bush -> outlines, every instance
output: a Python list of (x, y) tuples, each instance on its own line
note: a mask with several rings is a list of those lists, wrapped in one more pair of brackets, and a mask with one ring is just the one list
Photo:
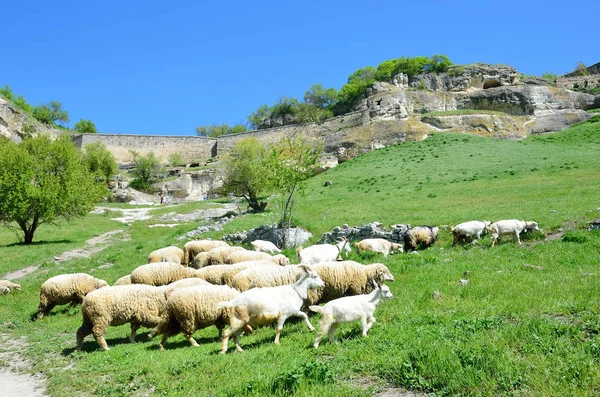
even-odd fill
[(130, 151), (133, 157), (135, 168), (132, 172), (134, 178), (130, 185), (135, 188), (141, 190), (151, 192), (153, 191), (152, 184), (158, 180), (159, 176), (162, 172), (162, 168), (158, 160), (155, 156), (153, 152), (149, 152), (146, 156), (142, 156), (138, 153), (134, 151)]
[(89, 144), (84, 146), (82, 156), (82, 162), (91, 174), (95, 175), (97, 181), (109, 182), (117, 171), (117, 164), (115, 158), (111, 152), (107, 150), (105, 146), (100, 141), (95, 143)]
[(21, 95), (19, 95), (14, 98), (13, 103), (16, 107), (28, 113), (31, 113), (33, 109), (31, 105), (27, 103), (26, 99)]
[(80, 121), (75, 124), (74, 129), (76, 131), (80, 133), (97, 133), (97, 130), (95, 124), (90, 120), (80, 119)]
[(7, 85), (4, 86), (4, 87), (0, 89), (0, 95), (1, 95), (5, 98), (10, 101), (13, 101), (14, 97), (14, 95), (11, 88)]

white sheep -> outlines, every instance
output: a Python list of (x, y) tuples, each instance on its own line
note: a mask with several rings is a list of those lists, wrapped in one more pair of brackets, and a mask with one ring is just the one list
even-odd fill
[(140, 266), (132, 271), (131, 276), (131, 284), (146, 284), (156, 286), (166, 285), (178, 280), (195, 276), (196, 269), (188, 268), (176, 263), (170, 262), (158, 262)]
[(488, 228), (491, 233), (491, 246), (493, 247), (496, 241), (496, 240), (500, 240), (501, 236), (506, 235), (513, 235), (516, 240), (518, 244), (522, 244), (519, 236), (521, 232), (525, 232), (528, 230), (533, 230), (540, 231), (539, 227), (537, 223), (533, 221), (521, 221), (514, 219), (510, 220), (503, 220), (496, 222), (492, 223)]
[(21, 289), (21, 285), (12, 282), (8, 280), (0, 280), (0, 294), (7, 294), (14, 290), (20, 291)]
[(355, 242), (354, 245), (358, 252), (364, 251), (368, 251), (380, 253), (384, 255), (384, 258), (387, 258), (388, 254), (394, 254), (394, 252), (403, 252), (402, 246), (399, 244), (390, 242), (387, 240), (380, 238), (372, 238), (370, 239), (364, 239), (359, 242)]
[(165, 286), (165, 294), (167, 298), (176, 290), (196, 286), (202, 286), (213, 285), (207, 281), (200, 278), (185, 278), (180, 280), (173, 282)]
[(303, 271), (298, 265), (290, 265), (288, 266), (273, 266), (269, 267), (263, 266), (258, 266), (250, 267), (239, 272), (232, 279), (231, 286), (242, 292), (257, 287), (271, 287), (280, 285), (291, 284), (296, 281)]
[(228, 246), (224, 247), (219, 247), (215, 248), (208, 252), (207, 265), (211, 265), (224, 264), (227, 257), (234, 252), (242, 251), (246, 251), (246, 249), (242, 247), (236, 246)]
[(453, 246), (462, 240), (470, 239), (472, 245), (476, 244), (481, 237), (482, 232), (489, 226), (490, 226), (491, 222), (487, 221), (470, 221), (461, 223), (455, 226), (451, 229), (453, 236)]
[(253, 248), (254, 251), (265, 252), (272, 254), (275, 253), (281, 253), (281, 249), (279, 249), (276, 245), (269, 241), (261, 240), (255, 240), (250, 243)]
[(241, 262), (230, 265), (216, 265), (210, 266), (197, 270), (194, 277), (200, 278), (205, 280), (212, 284), (219, 285), (232, 285), (232, 280), (236, 274), (250, 267), (260, 266), (279, 267), (270, 261), (261, 260), (263, 261), (251, 261)]
[(265, 260), (269, 260), (276, 264), (283, 266), (291, 264), (289, 260), (285, 255), (281, 254), (276, 255), (272, 256), (268, 254), (263, 252), (249, 251), (237, 251), (232, 253), (225, 259), (224, 264), (231, 264), (248, 261)]
[(165, 322), (158, 326), (157, 333), (163, 335), (160, 345), (160, 349), (163, 350), (168, 338), (168, 337), (178, 335), (181, 331), (192, 346), (200, 346), (192, 336), (196, 330), (215, 325), (219, 332), (218, 337), (221, 338), (223, 329), (229, 322), (228, 311), (221, 308), (216, 308), (219, 302), (232, 300), (240, 294), (240, 292), (228, 286), (218, 285), (208, 285), (206, 286), (190, 287), (177, 290), (170, 294), (167, 300), (167, 308), (169, 315), (169, 321)]
[(192, 240), (185, 243), (183, 248), (184, 254), (183, 264), (188, 265), (192, 262), (196, 255), (202, 252), (207, 252), (217, 247), (228, 246), (226, 242), (222, 241), (204, 240)]
[(418, 226), (408, 230), (404, 236), (404, 251), (409, 252), (415, 250), (418, 248), (424, 249), (436, 242), (439, 228), (435, 226)]
[(298, 260), (302, 264), (313, 264), (323, 262), (327, 262), (339, 260), (342, 260), (341, 256), (342, 252), (346, 252), (346, 258), (351, 251), (351, 248), (346, 237), (341, 237), (335, 245), (325, 244), (319, 244), (303, 248), (302, 246), (298, 247), (296, 251)]
[(131, 285), (131, 275), (129, 274), (127, 275), (122, 277), (115, 281), (116, 282), (112, 285)]
[(191, 263), (189, 263), (189, 266), (196, 269), (200, 269), (201, 268), (209, 265), (209, 262), (210, 256), (209, 252), (201, 252), (196, 255)]
[(104, 335), (108, 327), (131, 323), (131, 332), (129, 338), (131, 343), (135, 343), (136, 330), (141, 326), (152, 328), (168, 320), (167, 301), (165, 293), (167, 291), (166, 287), (157, 287), (141, 284), (124, 285), (101, 288), (90, 293), (84, 298), (82, 308), (83, 322), (76, 334), (76, 350), (81, 350), (83, 340), (87, 335), (92, 334), (102, 349), (109, 350)]
[(274, 343), (279, 344), (281, 331), (287, 318), (293, 316), (302, 317), (310, 331), (314, 330), (306, 314), (301, 310), (304, 300), (308, 298), (308, 290), (323, 287), (325, 283), (319, 277), (317, 273), (308, 266), (303, 265), (304, 274), (293, 284), (267, 288), (256, 288), (243, 292), (234, 299), (228, 302), (222, 302), (217, 306), (227, 308), (230, 321), (230, 328), (225, 331), (223, 336), (221, 354), (227, 353), (228, 341), (233, 334), (237, 351), (244, 351), (239, 344), (239, 337), (242, 331), (249, 330), (257, 326), (277, 322), (277, 330)]
[(69, 303), (73, 306), (82, 302), (84, 297), (90, 292), (108, 285), (106, 281), (92, 277), (93, 276), (83, 273), (76, 273), (72, 274), (65, 274), (52, 277), (45, 281), (40, 288), (40, 303), (36, 315), (36, 319), (40, 319), (47, 314), (57, 305), (63, 305)]
[(388, 287), (377, 282), (375, 288), (371, 293), (367, 294), (339, 298), (326, 303), (323, 307), (319, 306), (310, 306), (309, 310), (323, 314), (319, 324), (319, 330), (313, 344), (314, 348), (317, 349), (322, 338), (327, 334), (331, 342), (335, 344), (334, 333), (339, 324), (352, 322), (360, 320), (362, 328), (362, 336), (366, 337), (369, 330), (376, 321), (374, 314), (376, 307), (380, 302), (382, 298), (391, 299), (393, 296)]
[(184, 256), (184, 251), (176, 246), (169, 246), (151, 252), (148, 257), (148, 263), (165, 262), (172, 262), (180, 264), (183, 262)]

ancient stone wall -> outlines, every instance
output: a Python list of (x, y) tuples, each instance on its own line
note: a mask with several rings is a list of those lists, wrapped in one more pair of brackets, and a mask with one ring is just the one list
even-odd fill
[(591, 88), (600, 87), (600, 74), (591, 74), (587, 76), (581, 76), (558, 78), (556, 82), (557, 86), (569, 89), (578, 88)]

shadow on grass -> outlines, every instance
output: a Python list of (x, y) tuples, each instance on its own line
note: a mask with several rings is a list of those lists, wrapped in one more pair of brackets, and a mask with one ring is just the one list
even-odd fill
[(63, 240), (40, 241), (36, 241), (29, 244), (26, 244), (22, 242), (17, 242), (5, 245), (0, 245), (0, 247), (7, 247), (20, 246), (27, 247), (36, 246), (40, 246), (52, 244), (61, 244), (72, 243), (73, 241), (74, 240), (66, 239), (61, 239)]
[[(167, 341), (165, 345), (165, 350), (174, 350), (184, 348), (193, 348), (187, 340), (181, 340), (176, 342), (171, 342)], [(219, 345), (221, 341), (216, 335), (212, 338), (208, 337), (198, 338), (194, 338), (198, 343), (200, 345), (204, 345), (214, 343), (219, 343)], [(162, 336), (155, 336), (156, 341), (153, 345), (146, 347), (146, 350), (159, 350), (159, 343)]]

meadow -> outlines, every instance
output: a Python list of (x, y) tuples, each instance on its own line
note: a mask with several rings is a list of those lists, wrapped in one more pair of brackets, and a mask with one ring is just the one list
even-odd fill
[[(246, 352), (218, 355), (220, 345), (215, 327), (194, 334), (201, 346), (193, 349), (182, 336), (170, 338), (165, 351), (158, 351), (158, 339), (147, 341), (147, 330), (138, 333), (138, 344), (128, 343), (129, 326), (109, 327), (106, 338), (111, 350), (104, 353), (89, 336), (82, 352), (74, 352), (75, 332), (81, 324), (80, 307), (60, 307), (37, 323), (30, 320), (38, 305), (39, 286), (50, 276), (70, 272), (88, 272), (111, 283), (145, 262), (149, 251), (169, 244), (184, 245), (178, 238), (199, 225), (197, 221), (170, 228), (148, 228), (159, 220), (136, 221), (128, 226), (111, 220), (114, 211), (39, 229), (34, 246), (21, 246), (12, 232), (0, 228), (0, 275), (32, 265), (40, 266), (39, 270), (19, 280), (24, 290), (0, 298), (0, 332), (15, 338), (26, 337), (30, 344), (24, 353), (32, 362), (31, 371), (46, 374), (49, 395), (106, 396), (136, 395), (201, 396), (278, 395), (367, 396), (391, 389), (403, 389), (435, 395), (510, 396), (591, 396), (600, 394), (600, 269), (600, 231), (587, 231), (588, 222), (600, 217), (600, 115), (591, 120), (559, 133), (530, 137), (521, 141), (504, 141), (458, 134), (435, 134), (424, 141), (400, 144), (369, 152), (310, 179), (305, 194), (296, 201), (295, 222), (317, 236), (341, 224), (359, 225), (377, 220), (387, 226), (397, 223), (451, 225), (474, 219), (495, 221), (514, 218), (537, 221), (543, 231), (522, 235), (523, 245), (505, 241), (491, 249), (488, 235), (477, 246), (452, 246), (449, 228), (442, 229), (437, 244), (417, 254), (383, 255), (351, 253), (349, 258), (364, 263), (385, 262), (397, 279), (389, 285), (395, 297), (377, 306), (376, 322), (366, 339), (361, 337), (359, 324), (341, 326), (336, 333), (339, 344), (332, 345), (325, 339), (317, 352), (310, 346), (314, 336), (301, 321), (289, 320), (283, 329), (280, 347), (272, 343), (276, 331), (271, 327), (260, 328), (240, 340)], [(69, 249), (84, 247), (88, 238), (122, 228), (106, 249), (89, 257), (55, 263), (54, 257)], [(205, 237), (219, 238), (224, 234), (276, 221), (276, 210), (267, 206), (268, 213), (243, 216), (225, 225), (224, 231), (205, 233)], [(214, 201), (158, 208), (155, 214), (183, 213), (219, 205)], [(295, 262), (295, 252), (287, 249), (286, 254)]]

